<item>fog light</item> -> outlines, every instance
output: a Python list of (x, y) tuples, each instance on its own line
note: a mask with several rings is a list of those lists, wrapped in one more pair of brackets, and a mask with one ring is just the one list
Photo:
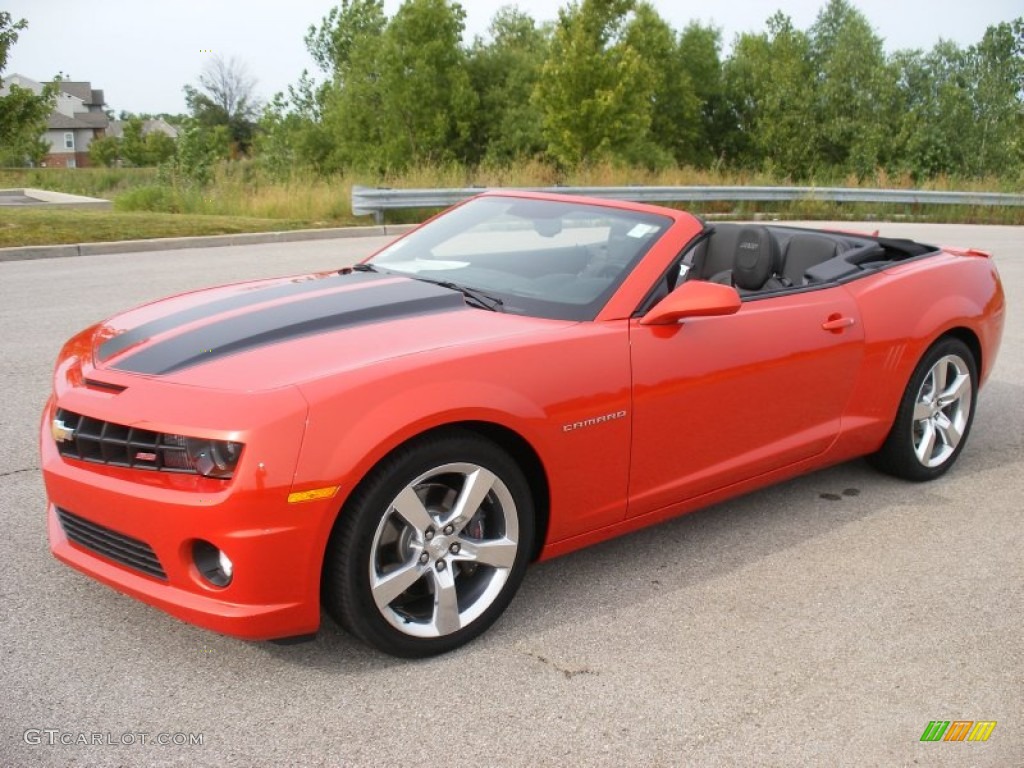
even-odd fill
[(221, 570), (229, 581), (231, 579), (233, 571), (233, 564), (222, 549), (218, 555), (218, 563)]
[(230, 584), (233, 576), (233, 563), (225, 552), (208, 542), (199, 540), (193, 544), (192, 553), (195, 564), (203, 578), (216, 587), (225, 587)]

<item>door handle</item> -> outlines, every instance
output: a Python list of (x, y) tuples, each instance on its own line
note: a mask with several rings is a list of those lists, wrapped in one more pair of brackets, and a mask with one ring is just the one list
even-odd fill
[(842, 330), (855, 324), (855, 319), (850, 317), (846, 317), (836, 313), (829, 316), (827, 320), (822, 325), (822, 329), (828, 331), (839, 334)]

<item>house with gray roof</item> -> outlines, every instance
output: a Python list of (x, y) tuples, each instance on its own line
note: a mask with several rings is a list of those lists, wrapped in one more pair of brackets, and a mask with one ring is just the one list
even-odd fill
[[(54, 109), (49, 118), (44, 139), (50, 144), (50, 150), (43, 162), (45, 167), (85, 167), (90, 164), (88, 151), (89, 145), (93, 139), (104, 135), (109, 125), (110, 121), (104, 110), (105, 103), (103, 90), (93, 89), (90, 82), (72, 81), (61, 81)], [(13, 74), (4, 78), (0, 86), (0, 96), (7, 95), (12, 85), (28, 89), (40, 95), (44, 84), (21, 75)]]
[[(173, 139), (177, 139), (179, 135), (179, 130), (162, 118), (155, 118), (153, 119), (144, 119), (142, 129), (142, 135), (146, 136), (152, 133), (162, 133)], [(129, 121), (123, 120), (111, 120), (107, 131), (107, 135), (117, 138), (123, 138), (125, 124)]]

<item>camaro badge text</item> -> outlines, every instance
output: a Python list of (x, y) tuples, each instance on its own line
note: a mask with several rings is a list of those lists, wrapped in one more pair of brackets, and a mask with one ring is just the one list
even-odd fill
[(564, 425), (562, 428), (564, 432), (569, 432), (580, 429), (623, 418), (628, 414), (625, 409), (620, 411), (611, 413)]
[(52, 421), (51, 428), (51, 433), (55, 442), (62, 443), (73, 440), (75, 430), (66, 426), (61, 419), (56, 418)]

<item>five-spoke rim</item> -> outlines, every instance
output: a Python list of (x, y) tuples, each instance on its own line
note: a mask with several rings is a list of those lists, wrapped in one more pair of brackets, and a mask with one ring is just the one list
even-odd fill
[(399, 631), (414, 637), (439, 637), (452, 634), (478, 618), (496, 600), (507, 580), (518, 554), (518, 517), (514, 498), (505, 483), (490, 470), (472, 463), (450, 463), (429, 470), (410, 482), (394, 499), (380, 521), (372, 541), (369, 568), (370, 587), (373, 599), (384, 618)]
[(912, 437), (915, 454), (922, 465), (929, 468), (939, 467), (953, 455), (963, 436), (970, 413), (972, 397), (972, 383), (969, 369), (965, 361), (957, 355), (945, 355), (929, 371), (921, 385), (915, 401), (912, 423)]

